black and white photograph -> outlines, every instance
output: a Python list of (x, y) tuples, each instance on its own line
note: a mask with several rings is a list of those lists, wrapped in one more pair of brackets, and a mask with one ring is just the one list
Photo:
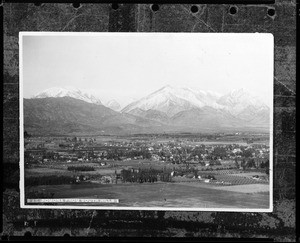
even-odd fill
[(125, 210), (221, 211), (244, 212), (271, 212), (273, 208), (273, 131), (274, 41), (272, 34), (260, 33), (100, 33), (78, 32), (19, 32), (20, 56), (20, 187), (22, 208), (102, 209)]

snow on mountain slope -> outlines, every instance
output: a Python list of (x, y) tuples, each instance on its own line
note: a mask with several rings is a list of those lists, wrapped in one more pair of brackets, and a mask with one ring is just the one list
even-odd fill
[(82, 91), (76, 88), (70, 87), (53, 87), (40, 92), (31, 98), (42, 98), (55, 97), (53, 98), (60, 97), (69, 97), (85, 101), (86, 102), (100, 105), (102, 104), (100, 100), (100, 99), (89, 93), (85, 92)]
[(165, 113), (170, 116), (172, 116), (177, 113), (186, 110), (193, 108), (198, 107), (210, 106), (216, 108), (222, 108), (222, 106), (216, 102), (220, 96), (211, 92), (207, 92), (199, 90), (195, 90), (190, 88), (176, 88), (168, 85), (145, 97), (137, 101), (130, 104), (123, 109), (122, 112), (129, 113), (133, 110), (137, 108), (143, 110), (156, 110), (161, 111)]
[(237, 115), (243, 113), (245, 113), (245, 109), (249, 110), (249, 112), (254, 113), (256, 113), (264, 110), (269, 111), (269, 107), (263, 103), (260, 98), (252, 95), (243, 89), (239, 89), (237, 90), (233, 90), (230, 92), (222, 96), (217, 102), (217, 103), (221, 105), (232, 114)]
[(121, 109), (121, 105), (115, 100), (111, 100), (109, 101), (104, 105), (107, 106), (109, 108), (114, 109), (112, 110), (119, 111)]

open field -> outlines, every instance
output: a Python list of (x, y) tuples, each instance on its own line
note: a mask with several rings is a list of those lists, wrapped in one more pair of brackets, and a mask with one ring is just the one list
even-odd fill
[(270, 186), (265, 184), (251, 184), (237, 185), (217, 186), (216, 184), (198, 183), (185, 182), (181, 182), (180, 184), (192, 187), (203, 188), (207, 188), (219, 190), (235, 192), (250, 194), (253, 193), (264, 193), (268, 194), (270, 191)]
[(262, 183), (264, 184), (268, 184), (268, 181), (259, 181), (251, 178), (238, 176), (228, 175), (215, 175), (215, 177), (217, 180), (218, 181), (222, 181), (227, 182), (233, 185), (237, 185), (252, 184), (258, 184)]
[(222, 208), (269, 208), (269, 196), (262, 194), (248, 194), (239, 192), (224, 190), (219, 190), (215, 188), (197, 187), (189, 185), (177, 183), (132, 184), (126, 183), (117, 185), (107, 184), (87, 184), (69, 185), (47, 186), (39, 186), (30, 188), (30, 190), (43, 190), (54, 194), (54, 198), (91, 198), (114, 199), (119, 199), (119, 204), (115, 205), (107, 204), (103, 204), (100, 206), (119, 206), (142, 207), (176, 207), (211, 208), (215, 207)]
[(255, 175), (261, 176), (265, 176), (265, 173), (257, 172), (246, 172), (242, 173), (230, 174), (233, 176), (238, 176), (250, 178)]

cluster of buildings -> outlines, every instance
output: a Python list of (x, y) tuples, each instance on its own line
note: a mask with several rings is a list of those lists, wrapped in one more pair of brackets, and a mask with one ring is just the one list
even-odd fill
[(50, 162), (54, 163), (59, 162), (98, 162), (104, 166), (110, 160), (126, 161), (131, 160), (145, 160), (167, 162), (175, 164), (188, 163), (192, 163), (204, 165), (211, 165), (218, 164), (230, 160), (238, 162), (247, 159), (251, 159), (255, 160), (255, 164), (259, 166), (260, 162), (268, 160), (269, 156), (269, 146), (262, 143), (220, 144), (215, 143), (205, 144), (191, 141), (187, 139), (179, 139), (167, 141), (161, 141), (157, 139), (138, 139), (132, 140), (100, 141), (91, 138), (61, 139), (48, 139), (43, 141), (43, 139), (33, 139), (25, 141), (25, 163), (31, 164), (29, 162), (41, 163)]

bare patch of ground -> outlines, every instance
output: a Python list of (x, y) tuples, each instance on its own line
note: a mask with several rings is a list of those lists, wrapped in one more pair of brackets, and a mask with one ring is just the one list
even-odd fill
[(269, 192), (270, 190), (270, 186), (266, 184), (248, 184), (246, 185), (237, 185), (231, 186), (217, 187), (213, 187), (214, 189), (221, 190), (229, 191), (233, 192), (246, 193), (252, 193)]

